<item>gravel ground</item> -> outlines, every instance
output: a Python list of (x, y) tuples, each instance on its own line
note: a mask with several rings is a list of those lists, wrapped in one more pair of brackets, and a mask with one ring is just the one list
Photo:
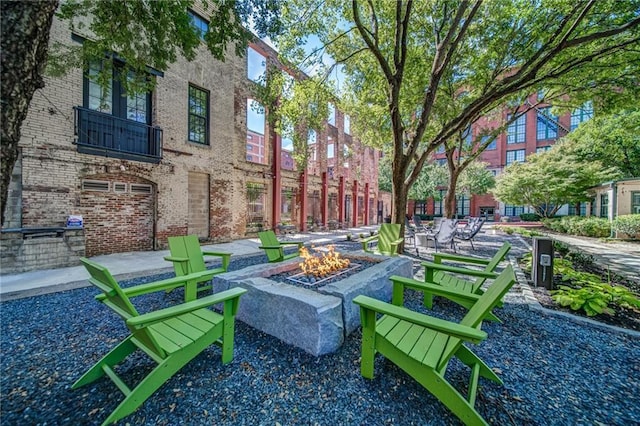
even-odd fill
[[(141, 425), (295, 425), (458, 425), (458, 420), (439, 402), (393, 364), (377, 356), (374, 381), (359, 376), (360, 332), (353, 333), (338, 352), (317, 358), (238, 322), (236, 332), (235, 358), (229, 365), (221, 365), (219, 348), (212, 346), (201, 353), (146, 401), (139, 410), (119, 423)], [(511, 290), (504, 307), (495, 311), (504, 324), (484, 323), (490, 339), (471, 348), (503, 377), (504, 386), (481, 379), (476, 408), (490, 423), (498, 425), (559, 425), (592, 424), (621, 425), (640, 424), (640, 338), (530, 311), (517, 290)], [(98, 381), (77, 390), (70, 390), (71, 384), (98, 359), (128, 334), (123, 322), (108, 309), (93, 299), (96, 289), (86, 288), (1, 303), (1, 335), (0, 422), (9, 425), (60, 425), (99, 424), (123, 398), (109, 379)], [(145, 312), (182, 301), (182, 291), (143, 296), (133, 300), (140, 312)], [(140, 355), (123, 364), (120, 371), (133, 382), (139, 380), (154, 364)], [(448, 368), (447, 379), (460, 389), (465, 389), (469, 370), (455, 359)], [(457, 320), (465, 313), (457, 306), (438, 299), (432, 315)], [(490, 256), (501, 243), (480, 236), (475, 254)], [(232, 270), (265, 261), (264, 255), (233, 259)], [(418, 295), (408, 291), (407, 302), (412, 309), (423, 310)], [(337, 247), (342, 251), (358, 244), (344, 242)], [(514, 237), (514, 252), (525, 250)], [(144, 281), (139, 279), (121, 283), (130, 286)], [(169, 276), (148, 277), (146, 281)], [(421, 270), (416, 257), (416, 271)]]

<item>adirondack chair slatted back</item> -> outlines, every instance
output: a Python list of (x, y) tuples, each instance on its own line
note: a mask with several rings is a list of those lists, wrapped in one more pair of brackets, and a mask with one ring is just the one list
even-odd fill
[[(510, 250), (512, 244), (505, 242), (501, 248), (496, 253), (491, 259), (487, 265), (484, 269), (485, 272), (494, 272), (499, 263), (503, 261), (507, 254)], [(482, 286), (487, 279), (483, 277), (478, 277), (475, 282), (473, 287), (475, 291)]]
[[(85, 258), (80, 258), (81, 261), (91, 276), (89, 282), (103, 291), (104, 297), (101, 301), (125, 320), (140, 315), (137, 311), (126, 294), (123, 292), (121, 287), (106, 268)], [(148, 328), (139, 330), (132, 327), (128, 327), (132, 333), (145, 345), (147, 349), (161, 357), (167, 356), (160, 346)]]
[(485, 271), (489, 272), (494, 271), (498, 264), (504, 260), (511, 247), (511, 243), (505, 242), (501, 248), (495, 254), (487, 265)]
[(188, 258), (189, 270), (184, 272), (177, 270), (181, 267), (179, 263), (174, 263), (175, 272), (177, 276), (206, 270), (206, 267), (200, 244), (196, 235), (189, 235), (185, 236), (176, 236), (167, 238), (170, 250), (172, 256)]
[[(272, 246), (270, 247), (280, 246), (280, 243), (277, 238), (275, 233), (271, 230), (264, 231), (258, 232), (259, 237), (261, 242), (263, 246)], [(265, 249), (266, 254), (270, 262), (277, 261), (282, 257), (281, 248), (279, 249)]]
[[(496, 279), (483, 295), (477, 301), (460, 322), (461, 325), (465, 325), (474, 328), (479, 328), (483, 320), (487, 315), (503, 298), (515, 282), (515, 275), (512, 267), (510, 264)], [(455, 353), (462, 343), (461, 339), (450, 337), (445, 350), (441, 358), (440, 363), (438, 368), (444, 368), (449, 360)]]
[(378, 251), (388, 253), (392, 251), (391, 243), (400, 237), (401, 224), (391, 224), (385, 223), (381, 225), (379, 230), (378, 247)]

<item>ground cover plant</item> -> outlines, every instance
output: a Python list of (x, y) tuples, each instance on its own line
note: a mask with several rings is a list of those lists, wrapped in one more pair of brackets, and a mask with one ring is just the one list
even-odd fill
[[(591, 256), (587, 256), (577, 251), (573, 251), (563, 243), (555, 242), (554, 246), (557, 256), (554, 260), (554, 289), (550, 290), (540, 287), (533, 287), (534, 294), (543, 306), (553, 309), (568, 311), (578, 315), (589, 317), (601, 322), (633, 330), (640, 331), (640, 283), (631, 279), (613, 274), (604, 267), (596, 263)], [(525, 273), (531, 278), (532, 262), (532, 253), (527, 253), (521, 259), (521, 265)]]

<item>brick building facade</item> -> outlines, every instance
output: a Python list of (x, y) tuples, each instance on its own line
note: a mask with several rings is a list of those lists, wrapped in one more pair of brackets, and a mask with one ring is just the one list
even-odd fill
[[(249, 137), (247, 99), (251, 99), (252, 83), (247, 57), (229, 56), (223, 63), (214, 59), (203, 44), (194, 61), (179, 60), (162, 73), (151, 69), (148, 77), (156, 79), (155, 90), (147, 95), (122, 96), (116, 77), (107, 96), (78, 69), (73, 69), (61, 78), (46, 78), (46, 86), (34, 94), (27, 119), (23, 123), (19, 159), (13, 174), (2, 237), (2, 273), (18, 272), (42, 267), (43, 250), (26, 248), (25, 240), (32, 246), (56, 244), (49, 257), (60, 259), (49, 267), (75, 265), (79, 256), (166, 248), (167, 236), (197, 234), (202, 241), (217, 242), (243, 238), (265, 228), (275, 228), (282, 222), (293, 224), (297, 229), (375, 223), (378, 202), (377, 175), (379, 153), (362, 145), (344, 129), (345, 115), (336, 110), (335, 122), (317, 130), (316, 158), (302, 174), (291, 167), (291, 155), (282, 151), (281, 139), (266, 122), (260, 142), (265, 151), (259, 162), (249, 159)], [(71, 33), (66, 23), (54, 19), (49, 43), (79, 43), (82, 39)], [(267, 64), (277, 63), (277, 53), (260, 40), (249, 47), (264, 57)], [(83, 216), (83, 230), (64, 228), (69, 215)], [(332, 141), (339, 162), (330, 166), (327, 154), (328, 139)], [(191, 16), (205, 23), (203, 11)], [(349, 152), (348, 162), (342, 158), (343, 152)]]
[[(523, 114), (509, 125), (506, 130), (498, 136), (480, 156), (478, 160), (486, 163), (495, 176), (499, 175), (505, 167), (515, 161), (526, 161), (526, 158), (538, 152), (549, 149), (562, 137), (593, 116), (593, 110), (590, 103), (560, 116), (554, 115), (551, 111), (551, 105), (537, 99), (538, 94), (532, 94), (519, 111)], [(456, 214), (460, 216), (485, 216), (490, 220), (496, 220), (502, 217), (518, 218), (519, 214), (533, 211), (527, 206), (513, 206), (498, 202), (490, 193), (470, 196), (458, 196), (456, 201)], [(447, 188), (442, 188), (440, 199), (416, 200), (409, 200), (407, 210), (408, 215), (420, 214), (430, 216), (442, 216), (444, 212), (444, 195)], [(496, 129), (508, 121), (510, 117), (506, 109), (497, 117), (482, 117), (470, 126), (468, 137), (473, 141), (480, 140), (487, 129)], [(447, 163), (443, 147), (434, 154), (433, 161)], [(570, 213), (567, 205), (560, 210), (558, 214)]]

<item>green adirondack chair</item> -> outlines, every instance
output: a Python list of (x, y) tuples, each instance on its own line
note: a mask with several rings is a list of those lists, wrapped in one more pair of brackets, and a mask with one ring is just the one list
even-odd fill
[[(363, 252), (364, 251), (368, 253), (380, 254), (390, 256), (394, 256), (398, 254), (399, 246), (404, 240), (403, 236), (400, 235), (401, 224), (391, 224), (385, 223), (380, 225), (378, 234), (361, 240)], [(369, 248), (369, 244), (377, 240), (377, 247), (373, 250)]]
[[(487, 334), (480, 329), (483, 319), (508, 291), (515, 281), (515, 277), (512, 267), (508, 266), (482, 296), (476, 302), (459, 324), (415, 312), (403, 307), (393, 305), (362, 295), (357, 297), (352, 301), (360, 306), (362, 330), (361, 373), (363, 377), (373, 379), (375, 353), (380, 353), (407, 373), (440, 401), (463, 422), (468, 425), (488, 425), (474, 407), (480, 376), (501, 384), (502, 380), (474, 353), (463, 342), (478, 343), (487, 338)], [(472, 369), (466, 399), (445, 377), (447, 367), (453, 356)], [(377, 314), (383, 314), (380, 318), (376, 319)]]
[[(199, 292), (210, 290), (213, 286), (208, 282), (216, 275), (227, 272), (230, 261), (231, 253), (225, 252), (202, 251), (197, 235), (189, 235), (185, 236), (175, 236), (167, 238), (171, 255), (163, 258), (173, 263), (175, 273), (176, 277), (198, 272), (208, 271), (204, 260), (206, 256), (213, 256), (220, 257), (222, 262), (220, 267), (209, 269), (209, 274), (205, 275), (204, 279), (195, 285), (189, 285), (185, 287), (185, 301), (194, 300)], [(198, 285), (202, 283), (209, 283), (205, 286)]]
[[(131, 297), (178, 287), (190, 282), (196, 282), (202, 277), (202, 273), (192, 274), (129, 288), (122, 289), (106, 268), (83, 257), (82, 262), (91, 275), (89, 282), (103, 291), (96, 298), (121, 316), (130, 332), (129, 336), (102, 358), (71, 386), (73, 390), (86, 385), (106, 375), (126, 397), (107, 418), (102, 425), (112, 423), (132, 413), (162, 385), (192, 359), (213, 343), (220, 345), (222, 349), (222, 363), (228, 363), (233, 359), (234, 325), (240, 297), (246, 290), (238, 288), (231, 289), (200, 299), (140, 315), (130, 301)], [(118, 364), (138, 349), (147, 354), (157, 365), (148, 375), (133, 388), (129, 388), (123, 379), (115, 373), (113, 367)], [(207, 308), (213, 305), (223, 303), (222, 315)]]
[[(280, 242), (277, 238), (273, 230), (266, 230), (266, 231), (257, 232), (261, 242), (261, 246), (259, 248), (264, 250), (270, 263), (279, 262), (299, 256), (299, 249), (305, 244), (301, 241), (288, 241)], [(291, 253), (285, 254), (284, 249), (288, 245), (297, 245), (298, 249), (297, 251)]]
[[(424, 262), (420, 263), (425, 267), (425, 279), (424, 283), (436, 285), (436, 286), (426, 286), (422, 288), (411, 279), (406, 279), (402, 277), (390, 277), (394, 284), (394, 294), (398, 293), (394, 299), (394, 304), (402, 305), (399, 299), (402, 285), (409, 286), (424, 292), (424, 303), (426, 307), (432, 308), (434, 295), (444, 296), (455, 302), (467, 307), (473, 298), (465, 295), (479, 295), (483, 293), (482, 287), (487, 279), (496, 279), (495, 269), (505, 258), (512, 246), (506, 241), (491, 259), (486, 259), (443, 253), (434, 253), (434, 262)], [(440, 262), (444, 260), (481, 266), (485, 266), (483, 270), (477, 270), (456, 266), (444, 265)], [(501, 321), (490, 312), (489, 319), (496, 321)], [(473, 281), (460, 277), (460, 275), (477, 278)], [(437, 288), (438, 285), (452, 291), (447, 292)]]

